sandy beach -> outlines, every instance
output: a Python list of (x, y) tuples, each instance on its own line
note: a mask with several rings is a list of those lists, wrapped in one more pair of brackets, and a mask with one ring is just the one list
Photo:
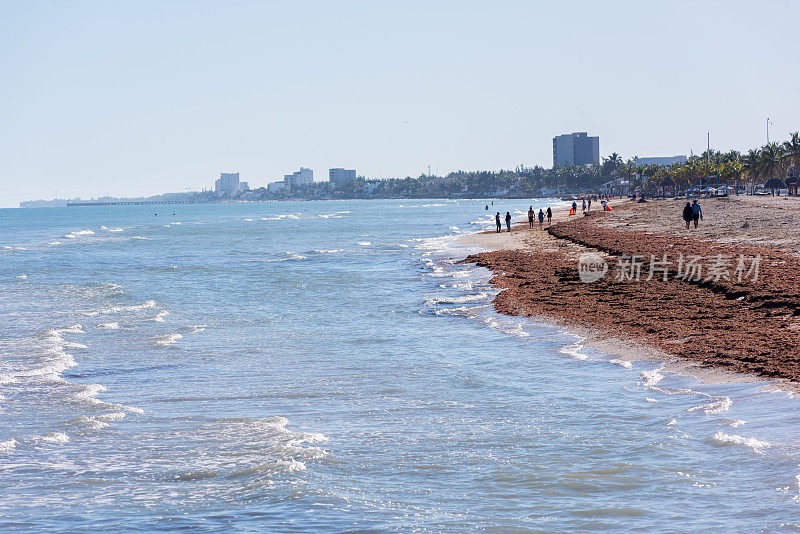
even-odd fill
[[(800, 232), (794, 225), (794, 215), (800, 204), (798, 198), (742, 197), (701, 199), (704, 217), (698, 229), (686, 230), (680, 214), (685, 200), (652, 200), (642, 204), (620, 199), (613, 202), (614, 211), (568, 217), (565, 210), (556, 210), (553, 225), (540, 230), (517, 224), (510, 233), (481, 233), (466, 239), (487, 251), (464, 259), (495, 271), (494, 284), (504, 290), (494, 299), (494, 307), (501, 313), (558, 322), (608, 348), (641, 359), (660, 358), (681, 365), (726, 373), (745, 373), (769, 379), (800, 380), (800, 294), (793, 279), (800, 267)], [(606, 261), (609, 270), (604, 278), (587, 284), (579, 277), (579, 257), (586, 253), (595, 253)], [(690, 257), (706, 271), (686, 274)], [(638, 281), (633, 275), (636, 262), (639, 266)]]

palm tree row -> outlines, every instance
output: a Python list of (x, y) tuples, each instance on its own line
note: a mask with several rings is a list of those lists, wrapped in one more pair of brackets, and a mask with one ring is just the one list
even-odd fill
[(615, 153), (604, 159), (602, 166), (603, 175), (626, 181), (631, 191), (638, 191), (652, 195), (662, 193), (669, 187), (675, 192), (687, 190), (694, 187), (712, 186), (716, 184), (737, 187), (743, 183), (752, 191), (759, 182), (776, 185), (773, 189), (785, 187), (785, 178), (790, 177), (789, 183), (797, 183), (800, 170), (800, 133), (796, 132), (784, 143), (770, 143), (741, 155), (738, 151), (722, 152), (712, 150), (689, 157), (685, 163), (676, 163), (668, 166), (652, 165), (637, 165), (635, 157), (625, 162)]

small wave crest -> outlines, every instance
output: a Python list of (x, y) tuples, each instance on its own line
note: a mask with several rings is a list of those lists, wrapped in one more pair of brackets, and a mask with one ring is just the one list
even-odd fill
[(170, 334), (157, 338), (153, 345), (160, 347), (168, 347), (172, 345), (184, 336), (180, 335), (182, 334), (174, 333), (175, 334)]
[(756, 452), (760, 452), (764, 449), (772, 446), (772, 444), (768, 442), (759, 440), (752, 437), (745, 437), (733, 434), (732, 435), (726, 434), (718, 430), (711, 438), (712, 443), (722, 446), (735, 445), (740, 445), (748, 447), (752, 449)]

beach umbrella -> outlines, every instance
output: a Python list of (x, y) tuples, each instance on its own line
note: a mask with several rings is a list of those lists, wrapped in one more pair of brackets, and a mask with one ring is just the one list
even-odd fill
[(777, 178), (770, 178), (764, 185), (764, 189), (768, 189), (772, 191), (773, 195), (776, 188), (779, 192), (780, 197), (780, 189), (786, 188), (786, 184), (781, 180)]
[(786, 187), (786, 184), (781, 180), (777, 178), (771, 178), (762, 186), (766, 189), (772, 189), (770, 190), (778, 189), (782, 189)]

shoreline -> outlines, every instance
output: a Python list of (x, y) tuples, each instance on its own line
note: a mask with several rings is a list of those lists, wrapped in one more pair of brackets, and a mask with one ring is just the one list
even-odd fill
[[(796, 293), (773, 287), (778, 279), (790, 285), (789, 270), (800, 265), (794, 248), (786, 249), (787, 239), (780, 241), (781, 248), (763, 246), (769, 235), (750, 239), (709, 239), (715, 228), (688, 234), (664, 226), (659, 220), (651, 221), (655, 227), (644, 226), (641, 221), (674, 201), (649, 201), (646, 205), (619, 199), (612, 201), (613, 212), (569, 217), (557, 209), (551, 227), (528, 229), (527, 224), (515, 224), (510, 233), (481, 232), (462, 237), (460, 242), (483, 250), (459, 261), (484, 266), (494, 273), (490, 283), (500, 291), (491, 304), (499, 314), (527, 317), (544, 324), (556, 325), (581, 338), (579, 345), (597, 350), (625, 362), (644, 361), (661, 362), (663, 371), (693, 377), (707, 383), (764, 382), (767, 388), (798, 394), (800, 371), (794, 341), (800, 342), (795, 321)], [(654, 243), (675, 250), (715, 250), (733, 247), (765, 254), (762, 279), (750, 287), (692, 283), (681, 280), (666, 282), (615, 282), (607, 280), (587, 284), (579, 281), (577, 258), (582, 252), (595, 252), (610, 262), (622, 254), (638, 254)], [(674, 303), (690, 302), (682, 314)]]

